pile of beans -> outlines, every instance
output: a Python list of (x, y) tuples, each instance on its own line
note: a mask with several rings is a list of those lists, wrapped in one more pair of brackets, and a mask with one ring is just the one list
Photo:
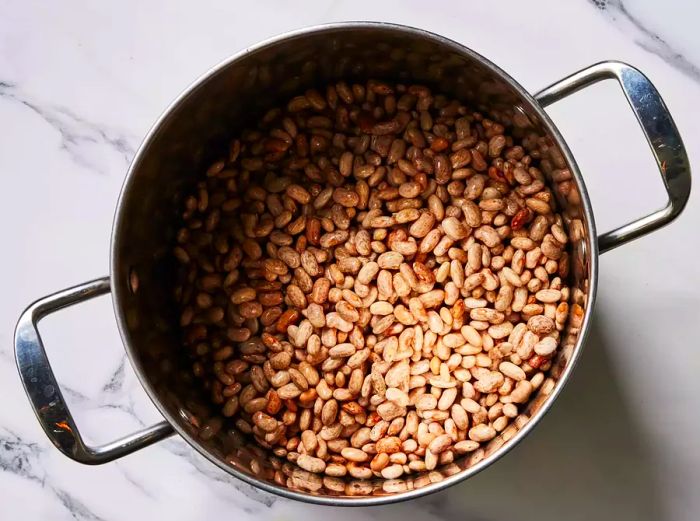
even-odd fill
[(212, 164), (186, 202), (174, 252), (181, 268), (175, 294), (181, 309), (182, 341), (192, 361), (192, 371), (221, 413), (199, 431), (205, 440), (232, 424), (266, 449), (310, 472), (340, 477), (392, 479), (444, 465), (492, 440), (517, 417), (551, 366), (569, 311), (567, 236), (552, 193), (538, 167), (537, 143), (521, 130), (499, 123), (421, 85), (394, 85), (371, 80), (364, 84), (339, 83), (292, 98), (286, 107), (268, 111), (256, 129), (246, 131), (232, 141), (226, 157)]

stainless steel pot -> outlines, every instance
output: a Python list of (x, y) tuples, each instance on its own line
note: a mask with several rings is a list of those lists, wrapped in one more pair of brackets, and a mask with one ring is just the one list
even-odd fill
[[(85, 464), (100, 464), (117, 459), (176, 433), (221, 469), (255, 486), (294, 499), (333, 505), (370, 505), (408, 499), (434, 492), (476, 474), (515, 446), (543, 416), (566, 383), (581, 352), (595, 301), (599, 254), (666, 225), (679, 214), (688, 200), (691, 182), (688, 159), (674, 123), (656, 89), (639, 70), (620, 62), (601, 62), (557, 82), (533, 96), (493, 63), (458, 43), (418, 29), (380, 23), (343, 23), (304, 29), (265, 42), (231, 57), (196, 81), (164, 113), (146, 137), (129, 169), (116, 211), (112, 235), (110, 276), (55, 293), (31, 304), (19, 319), (15, 334), (16, 359), (22, 381), (38, 419), (49, 438), (64, 455)], [(542, 169), (548, 176), (561, 206), (572, 243), (571, 256), (572, 317), (562, 337), (562, 348), (555, 364), (524, 412), (488, 446), (428, 475), (402, 480), (367, 482), (347, 479), (342, 493), (328, 488), (322, 479), (286, 463), (281, 469), (288, 476), (286, 488), (272, 481), (273, 467), (282, 465), (249, 445), (237, 431), (227, 428), (212, 439), (202, 439), (196, 425), (210, 413), (178, 367), (177, 326), (169, 292), (172, 282), (171, 252), (182, 194), (195, 183), (195, 178), (211, 158), (207, 152), (220, 150), (225, 138), (273, 104), (314, 84), (332, 80), (371, 77), (427, 83), (490, 113), (493, 118), (520, 128), (538, 143)], [(85, 444), (61, 394), (36, 326), (49, 313), (110, 291), (122, 340), (140, 381), (166, 421), (106, 445), (94, 448)], [(544, 110), (545, 106), (603, 79), (616, 79), (646, 136), (670, 199), (664, 208), (598, 237), (584, 180), (563, 138)], [(253, 458), (258, 474), (249, 470)]]

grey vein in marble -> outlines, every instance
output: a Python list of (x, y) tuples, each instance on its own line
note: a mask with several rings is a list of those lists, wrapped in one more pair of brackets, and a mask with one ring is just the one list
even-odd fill
[(174, 440), (170, 440), (163, 443), (164, 447), (171, 453), (182, 458), (188, 462), (195, 471), (205, 476), (209, 479), (225, 485), (231, 486), (243, 494), (250, 499), (265, 506), (270, 507), (280, 498), (252, 486), (227, 474), (212, 463), (201, 456), (181, 439)]
[(0, 428), (0, 470), (12, 473), (29, 480), (35, 481), (43, 485), (45, 480), (45, 474), (39, 460), (44, 450), (39, 444), (24, 442), (22, 439), (7, 428)]
[(105, 519), (95, 514), (80, 501), (65, 491), (60, 489), (52, 488), (53, 492), (59, 500), (70, 513), (73, 518), (79, 521), (103, 521)]
[(91, 161), (81, 150), (82, 145), (103, 145), (109, 147), (122, 157), (127, 166), (135, 153), (135, 147), (130, 143), (131, 139), (112, 130), (86, 120), (64, 107), (55, 105), (45, 106), (30, 100), (22, 93), (16, 84), (6, 81), (0, 80), (0, 100), (5, 100), (19, 104), (31, 110), (59, 133), (61, 140), (61, 148), (67, 152), (74, 162), (90, 170), (105, 174), (104, 166)]
[(103, 387), (102, 391), (105, 392), (114, 393), (118, 392), (122, 389), (124, 385), (125, 367), (126, 359), (126, 355), (122, 356), (120, 364), (112, 375), (109, 381)]
[(114, 463), (115, 466), (121, 473), (124, 476), (125, 480), (134, 485), (136, 491), (137, 490), (150, 499), (154, 501), (158, 501), (156, 495), (145, 485), (140, 480), (135, 477), (118, 461)]
[(694, 80), (700, 81), (700, 68), (689, 60), (686, 56), (676, 50), (663, 38), (645, 26), (641, 20), (630, 13), (621, 0), (588, 0), (598, 8), (614, 23), (622, 26), (621, 30), (633, 31), (635, 43), (645, 50), (657, 56), (673, 67), (682, 72)]
[[(21, 438), (8, 429), (0, 427), (0, 471), (11, 473), (26, 480), (35, 482), (40, 485), (43, 489), (51, 491), (75, 520), (102, 521), (102, 518), (96, 515), (81, 502), (64, 490), (48, 483), (44, 467), (41, 463), (41, 459), (47, 451), (37, 443), (24, 442)], [(53, 450), (53, 446), (48, 449)]]

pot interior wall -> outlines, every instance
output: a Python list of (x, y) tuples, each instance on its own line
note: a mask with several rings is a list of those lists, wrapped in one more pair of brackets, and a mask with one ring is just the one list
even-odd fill
[[(267, 44), (218, 69), (183, 98), (157, 126), (134, 163), (123, 193), (113, 241), (113, 286), (115, 302), (129, 354), (142, 379), (168, 419), (193, 439), (202, 451), (226, 466), (254, 479), (272, 481), (273, 466), (286, 473), (288, 486), (309, 494), (362, 496), (396, 494), (462, 472), (494, 454), (523, 428), (556, 388), (557, 379), (578, 346), (578, 333), (584, 311), (590, 273), (587, 238), (589, 225), (584, 217), (577, 183), (566, 173), (569, 166), (530, 103), (492, 69), (454, 44), (421, 32), (380, 25), (358, 27), (333, 27)], [(427, 83), (437, 91), (459, 98), (532, 140), (540, 156), (539, 167), (554, 180), (553, 185), (561, 202), (573, 244), (569, 252), (572, 301), (581, 306), (579, 315), (563, 336), (561, 354), (525, 412), (486, 447), (441, 468), (429, 476), (375, 483), (347, 479), (342, 486), (325, 481), (281, 461), (276, 463), (256, 448), (247, 448), (245, 438), (228, 423), (211, 439), (198, 428), (214, 415), (206, 399), (197, 392), (178, 338), (178, 324), (173, 301), (174, 267), (172, 251), (184, 196), (213, 160), (226, 154), (228, 140), (248, 123), (252, 123), (276, 103), (303, 92), (307, 88), (340, 79), (351, 80), (373, 77), (409, 83)], [(138, 291), (132, 291), (129, 284), (134, 274), (139, 278)], [(257, 459), (258, 474), (250, 472), (250, 459)]]

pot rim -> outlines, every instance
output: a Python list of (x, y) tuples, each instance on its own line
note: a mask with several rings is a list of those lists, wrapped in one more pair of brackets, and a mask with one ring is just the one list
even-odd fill
[[(229, 474), (252, 486), (283, 497), (320, 505), (337, 506), (363, 506), (384, 505), (421, 497), (443, 490), (478, 473), (502, 457), (520, 443), (549, 410), (567, 382), (580, 356), (588, 331), (597, 292), (598, 272), (598, 250), (596, 228), (589, 196), (583, 178), (570, 150), (554, 123), (534, 97), (506, 72), (486, 58), (462, 44), (427, 30), (394, 23), (367, 21), (345, 21), (311, 26), (283, 33), (241, 50), (209, 69), (186, 88), (167, 106), (144, 137), (127, 171), (116, 206), (110, 242), (110, 282), (112, 290), (112, 303), (120, 335), (130, 362), (148, 396), (158, 410), (182, 438), (201, 455)], [(304, 37), (305, 35), (355, 29), (379, 29), (410, 34), (434, 41), (454, 51), (478, 61), (492, 73), (510, 85), (537, 116), (557, 143), (563, 154), (578, 188), (588, 231), (586, 244), (589, 267), (587, 303), (581, 328), (570, 359), (545, 402), (516, 434), (490, 455), (467, 469), (421, 488), (388, 495), (358, 497), (317, 495), (299, 492), (249, 476), (226, 464), (203, 448), (199, 441), (183, 428), (163, 405), (156, 391), (151, 384), (130, 342), (129, 334), (121, 303), (125, 290), (117, 279), (116, 253), (118, 249), (118, 239), (126, 217), (122, 211), (124, 200), (131, 186), (134, 176), (154, 139), (179, 105), (201, 88), (208, 80), (240, 59), (285, 41)]]

